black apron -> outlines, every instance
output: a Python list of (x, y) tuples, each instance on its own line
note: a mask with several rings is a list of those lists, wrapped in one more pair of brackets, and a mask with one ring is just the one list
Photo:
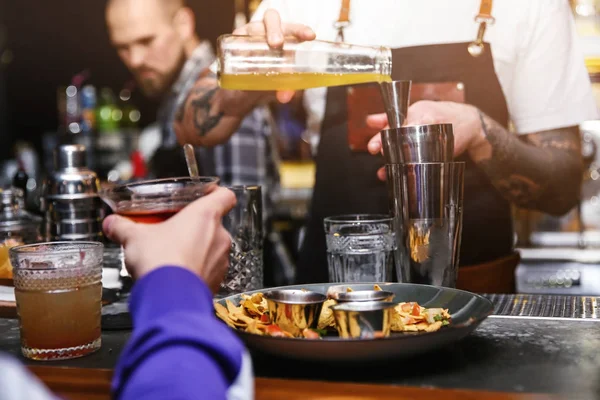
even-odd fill
[[(386, 184), (378, 180), (376, 172), (383, 164), (383, 157), (361, 152), (354, 152), (349, 149), (347, 137), (347, 112), (346, 99), (347, 87), (333, 87), (328, 89), (326, 108), (316, 160), (316, 177), (306, 234), (299, 257), (297, 272), (297, 283), (328, 282), (326, 247), (323, 219), (328, 216), (352, 213), (389, 213)], [(474, 105), (507, 128), (509, 118), (505, 98), (495, 72), (490, 46), (486, 42), (484, 52), (478, 57), (471, 56), (467, 50), (469, 42), (401, 48), (392, 50), (392, 79), (397, 80), (410, 80), (414, 83), (443, 82), (464, 82), (466, 103)], [(462, 243), (460, 254), (460, 266), (475, 265), (511, 254), (513, 249), (513, 231), (510, 205), (492, 185), (486, 175), (465, 155), (458, 159), (466, 162)]]

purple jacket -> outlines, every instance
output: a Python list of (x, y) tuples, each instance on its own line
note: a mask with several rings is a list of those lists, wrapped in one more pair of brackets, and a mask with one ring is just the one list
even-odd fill
[(155, 400), (178, 399), (254, 399), (254, 387), (251, 360), (243, 345), (231, 330), (215, 317), (211, 292), (201, 279), (188, 270), (179, 267), (167, 266), (153, 271), (137, 281), (131, 293), (130, 306), (134, 327), (133, 333), (118, 362), (112, 384), (114, 398), (122, 400), (134, 399)]

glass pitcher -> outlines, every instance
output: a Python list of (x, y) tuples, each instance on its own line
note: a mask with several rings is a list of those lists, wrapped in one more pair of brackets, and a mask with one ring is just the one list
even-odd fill
[(317, 87), (349, 85), (371, 82), (391, 81), (391, 49), (384, 47), (361, 46), (338, 42), (332, 42), (316, 40), (301, 42), (294, 38), (286, 37), (282, 49), (273, 49), (269, 47), (264, 36), (223, 35), (218, 38), (218, 74), (220, 86), (225, 89), (238, 90), (299, 90)]

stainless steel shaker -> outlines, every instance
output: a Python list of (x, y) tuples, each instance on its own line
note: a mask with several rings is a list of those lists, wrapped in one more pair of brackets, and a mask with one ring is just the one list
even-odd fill
[(44, 182), (43, 186), (42, 209), (45, 215), (44, 231), (45, 241), (61, 241), (80, 240), (103, 241), (102, 222), (104, 215), (103, 203), (98, 195), (100, 187), (99, 180), (96, 173), (87, 168), (85, 146), (76, 144), (61, 145), (55, 150), (54, 157), (55, 170)]
[(395, 256), (397, 279), (402, 282), (430, 284), (438, 286), (454, 287), (456, 283), (462, 230), (462, 214), (464, 175), (465, 162), (434, 162), (424, 163), (388, 164), (386, 168), (391, 195), (396, 199), (393, 212), (397, 220), (396, 224), (398, 244)]
[(390, 212), (394, 218), (397, 242), (395, 257), (396, 274), (399, 281), (454, 287), (456, 282), (462, 225), (462, 201), (465, 163), (453, 162), (454, 138), (451, 124), (436, 124), (403, 126), (408, 112), (410, 85), (403, 80), (382, 85), (381, 89), (386, 111), (391, 128), (381, 132), (382, 145), (385, 158)]

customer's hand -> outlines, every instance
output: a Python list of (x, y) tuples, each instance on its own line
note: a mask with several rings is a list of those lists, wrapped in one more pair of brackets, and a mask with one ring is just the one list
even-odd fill
[[(257, 21), (251, 22), (235, 30), (233, 33), (239, 35), (249, 35), (266, 36), (268, 45), (272, 48), (278, 49), (283, 47), (284, 41), (284, 37), (288, 36), (292, 36), (301, 41), (307, 41), (314, 40), (316, 36), (315, 32), (309, 27), (303, 24), (291, 23), (282, 23), (279, 13), (273, 9), (268, 9), (265, 13), (262, 21)], [(276, 93), (277, 100), (283, 103), (288, 103), (294, 95), (294, 91), (280, 91)]]
[[(457, 157), (466, 152), (475, 151), (485, 140), (477, 107), (471, 105), (453, 102), (431, 101), (418, 101), (411, 105), (408, 109), (407, 117), (404, 126), (428, 124), (450, 123), (453, 125), (454, 143), (454, 156)], [(373, 128), (381, 130), (389, 128), (386, 114), (374, 114), (367, 117), (367, 125)], [(382, 151), (381, 134), (379, 133), (370, 140), (368, 145), (368, 149), (371, 154), (376, 154)], [(385, 169), (381, 168), (378, 172), (378, 176), (381, 180), (385, 180)]]
[(110, 215), (104, 220), (103, 227), (105, 234), (112, 240), (124, 246), (127, 269), (134, 278), (139, 278), (157, 268), (167, 265), (181, 266), (197, 274), (215, 293), (228, 270), (231, 239), (229, 234), (222, 225), (222, 218), (236, 203), (235, 195), (229, 190), (224, 188), (218, 188), (190, 204), (166, 221), (155, 224), (139, 224), (118, 215)]

